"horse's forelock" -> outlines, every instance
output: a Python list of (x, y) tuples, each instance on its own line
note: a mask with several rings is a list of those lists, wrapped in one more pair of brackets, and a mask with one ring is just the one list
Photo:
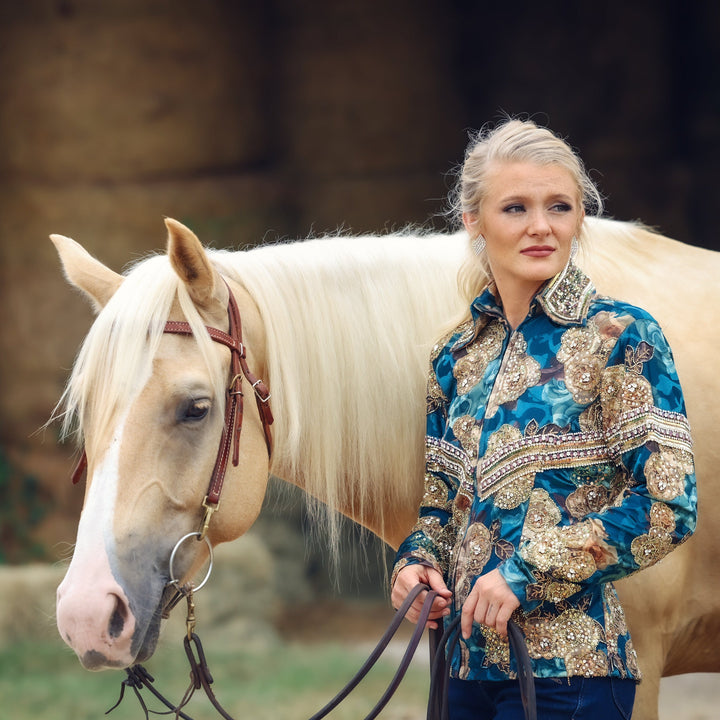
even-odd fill
[(166, 254), (147, 257), (129, 269), (122, 284), (95, 320), (78, 354), (65, 390), (56, 410), (62, 409), (62, 430), (64, 437), (75, 432), (80, 442), (84, 442), (84, 432), (89, 420), (100, 438), (105, 431), (111, 430), (120, 414), (131, 404), (150, 376), (152, 365), (173, 302), (177, 297), (216, 382), (222, 387), (222, 382), (210, 349), (211, 341), (204, 329), (203, 324), (184, 287), (170, 266)]

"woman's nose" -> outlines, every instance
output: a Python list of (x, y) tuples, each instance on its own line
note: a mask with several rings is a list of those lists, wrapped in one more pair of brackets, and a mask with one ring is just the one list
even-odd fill
[(538, 210), (531, 213), (529, 220), (529, 233), (535, 235), (548, 235), (551, 231), (551, 226), (544, 212)]

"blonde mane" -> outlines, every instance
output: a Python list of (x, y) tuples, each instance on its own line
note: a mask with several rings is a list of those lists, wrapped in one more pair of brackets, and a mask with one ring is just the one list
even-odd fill
[[(425, 387), (429, 350), (441, 322), (454, 313), (457, 294), (456, 274), (465, 241), (459, 236), (410, 235), (406, 233), (387, 236), (331, 237), (262, 247), (243, 253), (218, 252), (212, 256), (222, 273), (244, 285), (258, 306), (267, 336), (268, 383), (273, 395), (275, 451), (271, 472), (298, 484), (332, 508), (352, 508), (353, 517), (362, 519), (371, 503), (374, 516), (382, 521), (383, 509), (392, 514), (394, 507), (407, 507), (408, 496), (416, 496), (422, 480)], [(335, 527), (332, 513), (328, 519), (332, 539)]]
[[(417, 494), (422, 475), (422, 444), (426, 372), (430, 346), (454, 317), (453, 326), (468, 309), (459, 298), (457, 274), (467, 253), (466, 235), (399, 234), (382, 236), (332, 237), (263, 246), (247, 251), (207, 250), (219, 272), (245, 287), (258, 307), (266, 335), (267, 379), (272, 395), (275, 448), (270, 472), (298, 485), (333, 509), (345, 508), (356, 520), (371, 514), (382, 526), (383, 512), (408, 505), (409, 498)], [(146, 382), (170, 307), (176, 297), (195, 335), (220, 398), (225, 380), (198, 312), (163, 254), (140, 261), (127, 272), (124, 282), (97, 318), (80, 351), (59, 408), (64, 406), (64, 433), (77, 427), (81, 441), (85, 418), (90, 414), (96, 428), (110, 428)], [(588, 218), (589, 255), (597, 261), (607, 238), (617, 234), (625, 247), (633, 247), (633, 236), (648, 234), (636, 225)], [(327, 516), (331, 538), (336, 538), (336, 518)], [(613, 275), (605, 267), (599, 276)]]
[[(462, 237), (400, 234), (385, 236), (333, 237), (259, 247), (249, 251), (207, 250), (209, 256), (221, 274), (244, 285), (259, 308), (266, 335), (267, 379), (272, 394), (274, 447), (271, 472), (298, 485), (332, 509), (350, 508), (354, 517), (363, 518), (369, 507), (382, 524), (382, 511), (406, 506), (410, 495), (416, 494), (422, 477), (422, 445), (426, 373), (429, 350), (440, 324), (456, 310), (456, 271), (465, 248)], [(64, 435), (76, 431), (82, 443), (86, 418), (92, 417), (94, 428), (110, 429), (146, 383), (172, 302), (178, 298), (218, 390), (224, 379), (201, 319), (164, 254), (136, 262), (126, 274), (122, 285), (97, 317), (80, 350), (55, 416), (62, 411)], [(337, 518), (331, 513), (327, 518), (332, 543), (337, 539)]]

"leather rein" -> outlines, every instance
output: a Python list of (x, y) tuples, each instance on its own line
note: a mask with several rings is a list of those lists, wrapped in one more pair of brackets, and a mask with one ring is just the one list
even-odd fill
[[(203, 691), (213, 707), (224, 720), (235, 720), (220, 703), (211, 686), (214, 681), (201, 642), (195, 631), (194, 605), (191, 592), (188, 596), (188, 631), (184, 641), (185, 652), (190, 666), (190, 684), (179, 703), (175, 705), (154, 687), (155, 679), (140, 663), (126, 669), (127, 678), (122, 682), (120, 696), (116, 704), (107, 711), (106, 715), (118, 707), (124, 698), (125, 688), (132, 688), (148, 720), (150, 711), (155, 714), (173, 715), (175, 719), (194, 720), (183, 711), (197, 689)], [(386, 689), (364, 720), (374, 720), (386, 706), (403, 680), (423, 635), (437, 593), (427, 585), (418, 584), (410, 592), (371, 654), (354, 676), (327, 704), (308, 719), (320, 720), (328, 715), (356, 688), (378, 661), (394, 636), (418, 596), (425, 592), (421, 611), (411, 638), (394, 675)], [(447, 659), (453, 656), (460, 634), (459, 615), (443, 631), (430, 631), (430, 684), (426, 720), (449, 720), (448, 697), (448, 674)], [(508, 624), (508, 640), (517, 665), (517, 672), (525, 720), (537, 720), (535, 691), (531, 660), (522, 632), (512, 619)], [(150, 710), (141, 694), (141, 689), (146, 689), (169, 710), (165, 711)]]

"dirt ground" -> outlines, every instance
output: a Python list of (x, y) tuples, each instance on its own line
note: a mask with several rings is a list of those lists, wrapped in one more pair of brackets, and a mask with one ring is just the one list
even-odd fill
[[(275, 623), (278, 630), (285, 639), (306, 643), (319, 642), (342, 638), (347, 642), (367, 649), (368, 654), (381, 637), (391, 620), (393, 611), (382, 603), (338, 601), (297, 608), (295, 612), (287, 613)], [(720, 720), (720, 675), (698, 673), (665, 678), (661, 682), (659, 720)], [(388, 652), (396, 652), (399, 658), (412, 631), (412, 625), (404, 622)], [(414, 662), (428, 664), (427, 647), (418, 648)]]
[(720, 716), (720, 676), (716, 674), (704, 674), (698, 673), (665, 678), (661, 681), (660, 700), (660, 720), (717, 720)]

